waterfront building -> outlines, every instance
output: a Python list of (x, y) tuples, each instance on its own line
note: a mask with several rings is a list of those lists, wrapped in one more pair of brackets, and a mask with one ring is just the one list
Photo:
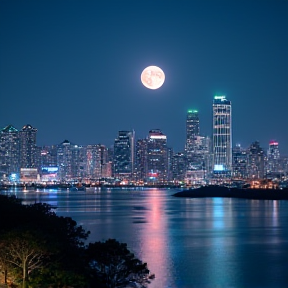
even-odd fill
[(33, 127), (29, 124), (27, 124), (19, 131), (20, 143), (20, 167), (23, 168), (36, 168), (38, 167), (37, 162), (37, 151), (36, 141), (37, 129)]
[(232, 110), (231, 101), (227, 100), (225, 96), (215, 96), (213, 102), (213, 147), (213, 171), (214, 175), (223, 176), (230, 176), (232, 168)]
[(188, 110), (187, 114), (186, 123), (186, 141), (185, 148), (186, 156), (188, 163), (194, 162), (193, 161), (193, 157), (197, 148), (196, 141), (197, 141), (196, 137), (200, 135), (200, 125), (198, 111), (196, 110)]
[(173, 157), (174, 155), (173, 148), (169, 147), (167, 147), (167, 180), (168, 182), (173, 181)]
[(247, 178), (248, 175), (247, 170), (248, 163), (247, 150), (242, 148), (240, 144), (237, 144), (232, 150), (232, 176), (237, 179), (243, 179)]
[(11, 124), (0, 130), (0, 177), (2, 176), (9, 177), (13, 174), (18, 174), (18, 178), (19, 178), (20, 168), (20, 154), (19, 135), (19, 131), (13, 126)]
[(211, 169), (211, 163), (210, 142), (210, 138), (206, 136), (195, 136), (194, 145), (195, 145), (193, 154), (191, 154), (190, 160), (187, 159), (188, 163), (185, 180), (187, 184), (191, 184), (202, 183), (204, 179), (206, 179), (210, 173)]
[(42, 167), (57, 166), (57, 147), (56, 145), (52, 145), (50, 146), (45, 146), (41, 147), (40, 156), (40, 166)]
[(87, 145), (86, 150), (86, 174), (85, 176), (90, 179), (100, 179), (101, 177), (101, 150), (100, 145)]
[(39, 182), (40, 180), (40, 175), (38, 173), (38, 169), (36, 168), (20, 168), (20, 181), (23, 183), (30, 183), (28, 184)]
[(256, 141), (252, 143), (248, 149), (247, 153), (248, 155), (248, 177), (251, 179), (263, 179), (264, 177), (264, 160), (265, 154), (264, 156), (264, 151), (260, 146), (260, 142)]
[(146, 180), (151, 183), (166, 183), (168, 180), (168, 166), (167, 143), (167, 136), (163, 134), (160, 129), (149, 130), (149, 135), (147, 141), (147, 169)]
[(65, 139), (61, 144), (58, 145), (57, 150), (57, 162), (59, 169), (59, 176), (60, 180), (65, 181), (77, 181), (82, 179), (85, 175), (85, 162), (86, 156), (85, 158), (86, 151), (85, 147), (76, 145)]
[(138, 141), (137, 139), (136, 145), (135, 170), (135, 177), (137, 182), (142, 181), (140, 182), (144, 182), (146, 177), (147, 171), (147, 139), (139, 139)]
[(118, 133), (118, 137), (115, 139), (114, 144), (113, 170), (114, 177), (119, 178), (125, 180), (132, 180), (134, 169), (134, 149), (135, 143), (134, 145), (135, 137), (135, 133), (132, 129), (132, 131), (119, 131)]
[(187, 158), (184, 152), (178, 152), (173, 155), (172, 167), (173, 179), (174, 182), (184, 182), (186, 174), (187, 166)]
[(103, 177), (111, 177), (111, 173), (109, 173), (109, 167), (107, 166), (108, 160), (108, 151), (105, 145), (97, 144), (95, 145), (88, 145), (86, 148), (86, 162), (85, 177), (92, 179), (97, 179), (97, 180)]
[(272, 174), (279, 173), (281, 169), (280, 168), (280, 158), (279, 145), (277, 141), (272, 140), (272, 141), (269, 142), (269, 147), (267, 153), (267, 166), (266, 173), (268, 174)]

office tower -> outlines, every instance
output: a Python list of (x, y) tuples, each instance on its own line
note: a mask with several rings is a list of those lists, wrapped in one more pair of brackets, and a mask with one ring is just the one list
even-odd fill
[(90, 179), (95, 179), (97, 180), (103, 177), (111, 177), (111, 173), (106, 169), (109, 169), (107, 165), (108, 161), (108, 149), (104, 146), (106, 145), (97, 144), (95, 145), (88, 145), (86, 148), (86, 162), (85, 160), (86, 165), (85, 176), (89, 178)]
[(132, 180), (132, 178), (134, 170), (134, 150), (135, 132), (133, 131), (119, 131), (118, 133), (118, 137), (116, 138), (114, 142), (114, 147), (113, 168), (114, 177), (127, 180)]
[(0, 130), (0, 176), (6, 175), (4, 176), (8, 177), (12, 175), (10, 174), (18, 174), (18, 178), (19, 177), (20, 167), (20, 160), (19, 162), (20, 157), (19, 134), (18, 130), (14, 127), (11, 124)]
[(235, 178), (239, 179), (243, 179), (247, 178), (247, 169), (248, 161), (247, 154), (247, 150), (242, 148), (240, 144), (237, 144), (232, 150), (232, 176)]
[(65, 140), (60, 144), (58, 145), (57, 150), (57, 162), (59, 169), (59, 174), (60, 180), (65, 181), (75, 181), (79, 180), (85, 176), (85, 155), (86, 149), (82, 146), (80, 146), (73, 144), (69, 140)]
[(173, 155), (172, 165), (173, 181), (176, 182), (182, 182), (185, 180), (187, 165), (187, 159), (185, 153), (182, 152), (178, 152)]
[(135, 171), (136, 181), (141, 181), (141, 182), (145, 181), (146, 176), (147, 172), (147, 139), (139, 139), (138, 141), (137, 139), (136, 146)]
[(229, 176), (231, 174), (232, 164), (232, 112), (231, 101), (227, 100), (225, 96), (215, 96), (213, 103), (213, 170), (214, 174), (225, 176)]
[(167, 181), (168, 166), (167, 147), (167, 136), (163, 134), (161, 130), (157, 129), (149, 131), (149, 135), (147, 141), (147, 173), (146, 177), (148, 182), (157, 183), (166, 183)]
[(252, 179), (260, 179), (264, 178), (264, 152), (260, 145), (258, 141), (256, 141), (252, 143), (248, 149), (247, 154), (248, 152), (248, 177)]
[(173, 148), (169, 147), (167, 147), (167, 180), (168, 182), (173, 180), (173, 157), (174, 155)]
[(273, 140), (269, 142), (269, 146), (267, 154), (267, 172), (268, 174), (273, 173), (278, 173), (280, 169), (280, 155), (278, 142), (277, 142)]
[(198, 111), (196, 110), (188, 110), (187, 114), (186, 123), (186, 144), (185, 146), (186, 156), (189, 163), (194, 160), (193, 159), (193, 153), (194, 155), (196, 149), (196, 145), (195, 140), (196, 142), (196, 137), (199, 136), (200, 131), (199, 122), (199, 118)]
[(19, 131), (20, 141), (20, 164), (21, 168), (37, 168), (37, 157), (36, 153), (37, 153), (36, 143), (36, 139), (37, 129), (32, 127), (31, 125), (27, 124)]
[(195, 136), (194, 143), (194, 151), (191, 155), (190, 159), (191, 160), (187, 159), (188, 163), (187, 168), (185, 180), (187, 184), (191, 184), (202, 183), (203, 180), (207, 178), (211, 170), (211, 163), (210, 142), (210, 138), (206, 136), (207, 137), (201, 136)]
[(52, 145), (50, 146), (45, 146), (41, 147), (40, 156), (40, 163), (41, 167), (57, 166), (57, 147), (56, 145)]
[(90, 179), (95, 179), (97, 180), (101, 178), (101, 150), (100, 145), (87, 145), (86, 150), (86, 177)]

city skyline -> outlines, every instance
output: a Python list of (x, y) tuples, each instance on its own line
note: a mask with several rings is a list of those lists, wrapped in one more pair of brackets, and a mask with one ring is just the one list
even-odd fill
[[(240, 1), (222, 1), (220, 6), (215, 1), (173, 2), (165, 3), (154, 1), (140, 8), (130, 0), (121, 5), (115, 1), (108, 3), (86, 3), (58, 1), (41, 2), (33, 1), (28, 3), (0, 1), (0, 34), (2, 41), (0, 48), (0, 94), (1, 98), (0, 117), (1, 129), (10, 124), (20, 129), (27, 123), (38, 129), (37, 142), (40, 146), (60, 143), (65, 139), (81, 145), (100, 143), (111, 146), (118, 131), (135, 129), (137, 139), (145, 138), (149, 130), (160, 128), (167, 136), (167, 143), (177, 151), (183, 151), (185, 144), (185, 122), (187, 109), (198, 110), (202, 135), (212, 136), (212, 103), (214, 95), (226, 95), (233, 105), (233, 146), (239, 142), (245, 148), (257, 139), (267, 151), (270, 140), (277, 140), (281, 154), (288, 154), (288, 140), (286, 116), (288, 88), (288, 5), (287, 1), (254, 1), (247, 3)], [(163, 69), (166, 76), (164, 85), (156, 91), (147, 90), (141, 83), (140, 76), (143, 69), (150, 65), (156, 65)]]

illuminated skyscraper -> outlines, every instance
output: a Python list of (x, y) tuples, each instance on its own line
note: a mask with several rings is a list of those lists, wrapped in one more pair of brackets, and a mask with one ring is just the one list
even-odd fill
[(162, 183), (168, 181), (168, 166), (167, 143), (167, 136), (163, 134), (160, 129), (150, 130), (147, 142), (147, 181), (155, 183)]
[(185, 147), (186, 155), (189, 163), (191, 161), (195, 152), (196, 148), (196, 137), (200, 135), (199, 118), (198, 111), (196, 110), (188, 110), (187, 114), (186, 123), (186, 143)]
[(254, 141), (250, 146), (248, 150), (248, 177), (252, 179), (263, 179), (264, 177), (264, 152), (260, 145), (258, 141)]
[(241, 179), (247, 178), (247, 163), (248, 159), (247, 154), (247, 150), (242, 148), (240, 144), (237, 144), (232, 150), (232, 176), (236, 178)]
[(91, 179), (99, 179), (107, 176), (107, 171), (108, 155), (108, 151), (105, 145), (98, 144), (96, 145), (88, 145), (86, 148), (86, 174), (85, 176)]
[(20, 141), (20, 162), (21, 168), (37, 168), (37, 156), (36, 154), (38, 150), (37, 151), (36, 144), (36, 139), (37, 129), (32, 127), (31, 125), (27, 124), (19, 131)]
[(134, 150), (135, 132), (133, 131), (119, 131), (118, 133), (118, 137), (116, 138), (114, 142), (114, 147), (113, 168), (114, 177), (126, 179), (132, 179), (133, 174), (134, 170)]
[(173, 177), (173, 181), (184, 181), (186, 173), (187, 166), (187, 162), (185, 153), (179, 152), (173, 155), (172, 167)]
[(73, 144), (68, 140), (64, 140), (61, 144), (58, 145), (57, 150), (57, 163), (59, 167), (59, 176), (61, 180), (77, 180), (85, 176), (85, 153), (86, 149), (82, 146), (80, 146)]
[(267, 173), (275, 173), (279, 172), (280, 168), (280, 155), (278, 142), (273, 140), (269, 142), (269, 146), (267, 156)]
[(213, 103), (213, 170), (214, 174), (229, 175), (232, 169), (232, 112), (231, 101), (227, 101), (226, 96), (215, 96)]
[(136, 143), (136, 163), (135, 167), (136, 179), (138, 181), (145, 181), (146, 173), (147, 175), (147, 139), (138, 139)]
[(101, 150), (100, 145), (88, 145), (86, 148), (86, 177), (90, 178), (91, 179), (97, 179), (101, 178)]
[(1, 130), (0, 131), (0, 174), (4, 175), (5, 173), (6, 177), (13, 173), (13, 174), (21, 172), (20, 171), (20, 165), (19, 160), (20, 156), (19, 151), (19, 133), (17, 129), (11, 125), (9, 125)]

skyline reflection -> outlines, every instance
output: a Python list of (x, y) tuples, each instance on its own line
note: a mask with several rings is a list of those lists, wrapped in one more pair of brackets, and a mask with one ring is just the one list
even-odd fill
[(12, 190), (0, 192), (6, 195), (15, 195), (23, 200), (27, 204), (38, 202), (44, 202), (53, 205), (57, 204), (56, 215), (71, 217), (86, 230), (92, 231), (87, 242), (102, 241), (112, 238), (127, 243), (128, 247), (138, 258), (147, 263), (151, 273), (155, 273), (156, 277), (148, 287), (153, 288), (160, 287), (169, 288), (214, 287), (288, 287), (288, 276), (286, 272), (286, 251), (288, 251), (288, 201), (260, 201), (240, 199), (218, 198), (201, 198), (195, 199), (175, 198), (171, 195), (176, 191), (160, 189), (140, 189), (136, 190), (112, 189), (108, 192), (104, 190), (76, 193), (70, 193), (66, 191), (26, 191)]

